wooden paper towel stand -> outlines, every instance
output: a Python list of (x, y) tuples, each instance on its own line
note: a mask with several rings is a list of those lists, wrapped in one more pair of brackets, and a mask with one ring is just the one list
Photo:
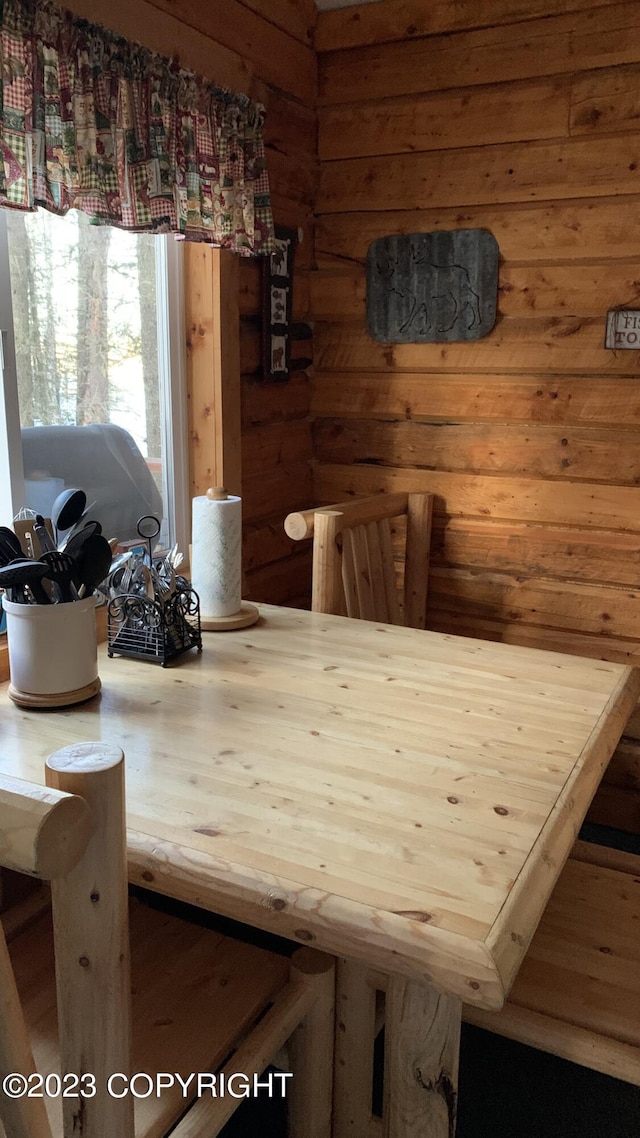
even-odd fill
[[(259, 610), (255, 605), (249, 602), (242, 601), (240, 609), (236, 613), (225, 616), (212, 616), (201, 613), (200, 625), (202, 631), (228, 631), (248, 627), (256, 623), (259, 618)], [(207, 488), (206, 497), (212, 500), (226, 500), (228, 495), (224, 487)]]

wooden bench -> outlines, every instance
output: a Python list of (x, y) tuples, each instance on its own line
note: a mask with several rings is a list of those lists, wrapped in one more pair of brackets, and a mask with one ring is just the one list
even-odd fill
[[(592, 843), (577, 841), (556, 887), (503, 1010), (497, 1014), (466, 1007), (465, 1020), (475, 1025), (635, 1085), (640, 1085), (640, 856)], [(635, 711), (626, 727), (592, 803), (587, 821), (640, 836), (640, 710)]]
[[(635, 1085), (640, 1084), (640, 857), (579, 840), (563, 870), (512, 989), (509, 1000), (500, 1012), (490, 1012), (464, 1005), (462, 1018), (469, 1023)], [(371, 970), (359, 982), (348, 961), (339, 961), (342, 982), (338, 990), (337, 1021), (350, 1037), (354, 1028), (361, 1039), (363, 1024), (369, 1024), (372, 1040), (384, 1027), (386, 974)], [(358, 1102), (349, 1115), (360, 1138), (382, 1138), (382, 1119), (364, 1105), (371, 1102), (373, 1083), (373, 1054), (363, 1062), (355, 1095)], [(339, 1071), (336, 1072), (336, 1106), (340, 1099)], [(354, 1094), (353, 1088), (344, 1087), (344, 1095)]]
[(640, 856), (584, 842), (577, 842), (553, 893), (503, 1010), (496, 1013), (466, 1006), (463, 1018), (468, 1022), (636, 1085), (640, 1085)]

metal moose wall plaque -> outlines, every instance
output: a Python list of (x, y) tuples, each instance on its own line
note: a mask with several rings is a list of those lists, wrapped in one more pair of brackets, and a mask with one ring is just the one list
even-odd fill
[(367, 322), (369, 334), (376, 340), (387, 343), (472, 341), (487, 335), (496, 323), (499, 251), (496, 239), (489, 231), (476, 228), (408, 235), (394, 235), (378, 239), (370, 245), (367, 256)]

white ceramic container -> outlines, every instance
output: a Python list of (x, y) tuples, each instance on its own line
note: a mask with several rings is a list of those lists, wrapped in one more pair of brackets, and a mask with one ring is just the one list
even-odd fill
[(7, 619), (7, 637), (11, 683), (8, 693), (15, 702), (27, 705), (51, 707), (74, 703), (89, 698), (99, 690), (95, 613), (96, 599), (94, 595), (79, 601), (48, 605), (13, 603), (4, 596), (3, 603)]

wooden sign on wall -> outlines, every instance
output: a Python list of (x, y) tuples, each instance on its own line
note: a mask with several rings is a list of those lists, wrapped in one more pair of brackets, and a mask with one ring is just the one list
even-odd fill
[(481, 228), (384, 237), (371, 243), (367, 256), (367, 320), (369, 334), (376, 340), (387, 343), (472, 341), (485, 336), (494, 326), (497, 307), (498, 272), (498, 244), (491, 233)]
[(605, 338), (605, 348), (628, 350), (638, 350), (640, 346), (640, 310), (620, 309), (613, 309), (608, 311)]

